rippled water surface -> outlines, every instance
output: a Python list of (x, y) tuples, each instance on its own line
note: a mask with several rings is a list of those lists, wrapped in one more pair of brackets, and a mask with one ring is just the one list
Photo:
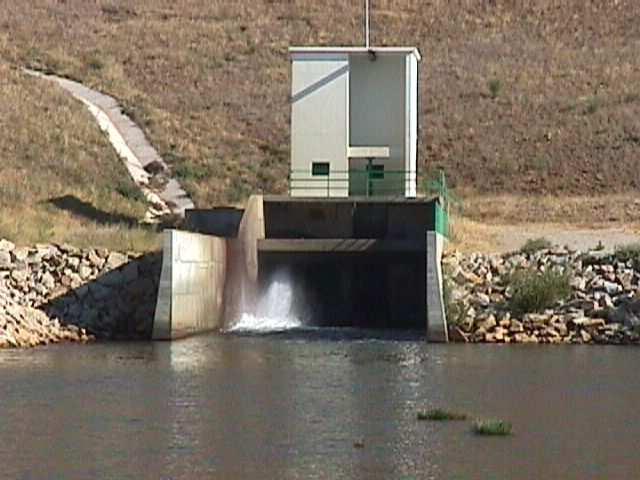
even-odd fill
[[(130, 343), (48, 347), (29, 351), (0, 351), (0, 479), (214, 479), (469, 478), (553, 479), (640, 478), (640, 457), (637, 446), (640, 435), (640, 350), (621, 347), (501, 346), (429, 345), (415, 336), (390, 337), (355, 331), (326, 330), (262, 336), (205, 336), (172, 343)], [(440, 424), (416, 421), (417, 409), (442, 405), (483, 417), (499, 417), (513, 421), (515, 435), (508, 438), (480, 438), (471, 434), (468, 422)], [(364, 448), (353, 447), (362, 440)]]

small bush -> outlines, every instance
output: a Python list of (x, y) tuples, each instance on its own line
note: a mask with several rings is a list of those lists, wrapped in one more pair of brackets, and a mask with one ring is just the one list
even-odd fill
[(96, 56), (93, 56), (88, 59), (87, 63), (87, 67), (92, 70), (102, 70), (104, 67), (104, 63), (101, 59)]
[(495, 99), (499, 96), (502, 89), (502, 82), (498, 79), (493, 79), (488, 82), (488, 83), (491, 99)]
[(228, 201), (232, 203), (238, 203), (242, 202), (250, 196), (251, 192), (247, 182), (246, 184), (243, 179), (235, 177), (231, 182), (227, 189), (226, 194)]
[(585, 114), (591, 115), (596, 113), (599, 109), (601, 106), (601, 102), (599, 98), (595, 96), (588, 99), (586, 105), (585, 110)]
[(532, 159), (530, 163), (531, 166), (534, 170), (542, 172), (548, 171), (552, 166), (552, 162), (550, 158), (543, 156), (537, 156)]
[(527, 254), (532, 254), (536, 252), (541, 250), (550, 249), (553, 245), (549, 240), (543, 237), (539, 237), (539, 238), (527, 240), (520, 250), (520, 253)]
[(424, 411), (419, 411), (417, 414), (417, 419), (421, 421), (462, 421), (468, 419), (468, 415), (463, 413), (455, 412), (437, 408)]
[(512, 434), (512, 424), (509, 422), (494, 419), (492, 420), (476, 420), (473, 424), (473, 432), (478, 435), (493, 436), (507, 436)]
[(206, 167), (198, 165), (194, 165), (185, 163), (180, 163), (174, 167), (174, 173), (179, 179), (186, 180), (193, 180), (197, 181), (201, 180), (205, 180), (210, 176), (210, 172)]
[(125, 198), (133, 201), (146, 202), (146, 199), (143, 193), (137, 185), (131, 181), (122, 181), (114, 188), (118, 193)]
[(635, 266), (640, 266), (640, 243), (632, 244), (621, 246), (616, 247), (614, 253), (614, 259), (620, 262), (625, 262), (632, 261)]
[(509, 280), (512, 291), (512, 296), (509, 302), (509, 306), (512, 312), (520, 314), (534, 312), (540, 312), (553, 306), (556, 302), (564, 300), (571, 294), (570, 277), (569, 272), (559, 272), (550, 270), (540, 273), (534, 270), (515, 273)]

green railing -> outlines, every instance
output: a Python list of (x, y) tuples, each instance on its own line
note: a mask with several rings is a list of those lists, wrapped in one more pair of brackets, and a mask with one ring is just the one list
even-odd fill
[(428, 193), (435, 195), (440, 199), (436, 209), (435, 227), (437, 232), (447, 237), (450, 237), (450, 222), (449, 220), (451, 207), (460, 204), (459, 200), (452, 194), (448, 187), (445, 172), (441, 170), (439, 170), (437, 179), (433, 180), (427, 182), (427, 189)]
[(449, 225), (449, 214), (440, 204), (436, 204), (435, 213), (435, 231), (448, 238), (450, 234)]
[(344, 170), (335, 170), (314, 175), (310, 170), (291, 170), (289, 174), (289, 195), (302, 194), (307, 194), (311, 196), (368, 196), (403, 196), (408, 192), (415, 192), (417, 179), (416, 171), (392, 170), (380, 170), (373, 164), (372, 168)]

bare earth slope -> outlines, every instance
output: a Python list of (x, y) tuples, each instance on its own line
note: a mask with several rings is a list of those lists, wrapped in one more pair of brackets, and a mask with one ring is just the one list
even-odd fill
[[(475, 194), (491, 193), (585, 195), (632, 192), (640, 186), (638, 167), (640, 141), (640, 3), (635, 0), (432, 1), (412, 0), (374, 0), (373, 37), (375, 45), (416, 44), (423, 52), (420, 156), (423, 172), (443, 167), (460, 191)], [(27, 2), (0, 0), (0, 58), (11, 63), (46, 69), (78, 79), (121, 100), (202, 206), (222, 201), (238, 201), (250, 191), (284, 192), (288, 167), (288, 112), (289, 68), (286, 48), (292, 44), (348, 44), (361, 43), (362, 2), (294, 0), (219, 1), (215, 0), (96, 0), (34, 0)]]

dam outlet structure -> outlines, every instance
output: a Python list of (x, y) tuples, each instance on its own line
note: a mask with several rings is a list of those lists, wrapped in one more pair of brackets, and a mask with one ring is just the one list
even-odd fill
[(163, 264), (152, 338), (171, 339), (207, 331), (276, 330), (303, 326), (390, 329), (425, 329), (428, 341), (448, 341), (442, 290), (441, 258), (448, 232), (448, 199), (445, 188), (433, 199), (418, 196), (418, 66), (422, 56), (415, 47), (294, 47), (290, 48), (291, 70), (291, 157), (288, 195), (252, 195), (243, 209), (226, 207), (186, 211), (186, 229), (164, 232)]
[[(438, 199), (335, 198), (331, 199), (314, 199), (255, 195), (250, 198), (246, 209), (231, 213), (228, 209), (192, 212), (187, 211), (187, 224), (193, 231), (166, 230), (164, 234), (163, 263), (153, 333), (153, 339), (166, 340), (209, 331), (269, 331), (303, 326), (390, 329), (426, 329), (428, 341), (448, 341), (442, 293), (441, 257), (446, 238), (437, 225), (443, 210)], [(237, 228), (229, 233), (228, 224), (230, 214), (237, 219)]]

